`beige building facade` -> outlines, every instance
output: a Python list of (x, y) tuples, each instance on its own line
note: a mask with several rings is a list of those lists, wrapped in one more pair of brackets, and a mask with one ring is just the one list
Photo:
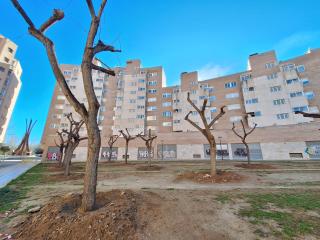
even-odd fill
[(17, 45), (8, 39), (1, 35), (0, 36), (0, 143), (4, 142), (6, 133), (10, 120), (16, 101), (18, 97), (21, 86), (21, 81), (22, 69), (19, 61), (15, 59), (15, 55), (17, 50)]
[[(94, 82), (96, 94), (101, 105), (98, 120), (102, 136), (101, 161), (106, 160), (110, 153), (113, 159), (121, 160), (124, 156), (124, 141), (120, 136), (111, 153), (107, 146), (108, 137), (113, 134), (119, 134), (119, 130), (127, 128), (131, 134), (145, 133), (150, 129), (158, 136), (155, 142), (153, 152), (153, 158), (161, 160), (175, 160), (208, 159), (210, 154), (208, 145), (205, 138), (183, 118), (188, 112), (192, 111), (190, 118), (201, 125), (200, 118), (187, 101), (187, 94), (190, 93), (190, 97), (196, 105), (201, 106), (204, 100), (208, 98), (208, 106), (206, 110), (206, 117), (208, 121), (214, 118), (222, 106), (226, 106), (226, 113), (214, 126), (217, 143), (218, 158), (239, 160), (246, 159), (246, 153), (240, 140), (231, 130), (233, 122), (241, 132), (239, 121), (243, 120), (247, 128), (257, 124), (257, 129), (248, 138), (249, 146), (252, 159), (259, 160), (320, 159), (320, 143), (319, 120), (294, 114), (295, 110), (313, 113), (319, 113), (320, 93), (320, 50), (316, 49), (295, 58), (279, 62), (274, 51), (249, 55), (248, 69), (242, 72), (217, 78), (199, 81), (197, 72), (182, 72), (180, 85), (174, 86), (166, 86), (166, 76), (162, 67), (142, 67), (140, 60), (128, 60), (125, 67), (114, 68), (116, 76), (110, 76), (94, 71)], [(58, 150), (54, 143), (57, 138), (56, 131), (69, 126), (63, 114), (73, 111), (70, 105), (63, 96), (60, 89), (56, 85), (54, 92), (42, 140), (46, 158), (55, 160), (58, 156)], [(71, 89), (79, 100), (86, 103), (79, 66), (71, 65), (60, 65)], [(129, 143), (129, 160), (146, 159), (147, 153), (143, 142), (137, 138)], [(75, 150), (75, 160), (86, 160), (86, 141)], [(83, 127), (82, 134), (87, 134)]]

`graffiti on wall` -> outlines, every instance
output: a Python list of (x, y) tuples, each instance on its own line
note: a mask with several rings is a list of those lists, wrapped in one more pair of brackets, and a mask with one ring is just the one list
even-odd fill
[(118, 156), (118, 149), (117, 147), (113, 147), (111, 152), (109, 147), (102, 147), (101, 154), (101, 160), (108, 160), (110, 156), (111, 153), (111, 160), (117, 160)]
[(47, 158), (48, 160), (52, 160), (55, 161), (60, 160), (61, 156), (60, 152), (58, 147), (48, 147)]
[(174, 144), (161, 144), (157, 146), (157, 151), (158, 159), (176, 159), (177, 157), (177, 146)]
[[(139, 147), (138, 150), (138, 159), (147, 159), (148, 157), (148, 152), (147, 148), (143, 147)], [(152, 159), (154, 154), (152, 153), (154, 152), (152, 147), (151, 153), (151, 157)]]

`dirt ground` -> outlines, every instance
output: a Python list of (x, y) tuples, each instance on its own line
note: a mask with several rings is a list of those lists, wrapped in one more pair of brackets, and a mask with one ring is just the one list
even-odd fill
[[(154, 169), (145, 168), (146, 163), (138, 163), (125, 165), (117, 163), (99, 163), (99, 169), (97, 191), (99, 192), (100, 206), (97, 210), (85, 216), (77, 210), (83, 183), (84, 163), (73, 163), (70, 178), (64, 178), (61, 171), (52, 165), (48, 167), (43, 180), (28, 192), (28, 198), (24, 200), (16, 211), (21, 213), (11, 216), (10, 221), (1, 219), (2, 231), (13, 235), (14, 239), (149, 239), (179, 239), (183, 240), (200, 239), (233, 239), (237, 240), (272, 239), (320, 239), (312, 230), (293, 235), (285, 232), (281, 235), (276, 235), (272, 229), (274, 222), (269, 221), (270, 229), (264, 229), (261, 235), (261, 226), (254, 223), (254, 219), (242, 216), (238, 211), (249, 206), (244, 196), (248, 194), (265, 194), (292, 193), (310, 191), (320, 194), (320, 162), (267, 162), (268, 168), (244, 168), (231, 161), (218, 162), (218, 169), (241, 176), (240, 181), (222, 182), (198, 182), (187, 179), (181, 179), (177, 182), (177, 177), (191, 172), (202, 175), (209, 173), (209, 161), (192, 161), (188, 162), (156, 162)], [(29, 214), (22, 210), (39, 205), (42, 209), (37, 213)], [(315, 206), (312, 217), (312, 221), (320, 221), (320, 210)], [(276, 230), (282, 226), (274, 226)]]

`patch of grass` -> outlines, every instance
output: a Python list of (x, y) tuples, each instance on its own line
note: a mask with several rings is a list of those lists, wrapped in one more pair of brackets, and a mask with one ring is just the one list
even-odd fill
[[(285, 239), (290, 239), (294, 237), (309, 234), (318, 234), (317, 226), (320, 224), (320, 218), (312, 217), (305, 214), (305, 211), (320, 211), (320, 193), (316, 192), (303, 192), (301, 193), (290, 193), (250, 194), (245, 196), (251, 207), (240, 209), (239, 214), (241, 216), (247, 217), (252, 224), (258, 224), (267, 226), (266, 222), (269, 220), (273, 220), (278, 225), (270, 231), (275, 235), (279, 235)], [(273, 208), (280, 208), (278, 210)]]
[(3, 188), (0, 188), (0, 212), (4, 212), (14, 208), (17, 208), (22, 200), (26, 198), (27, 193), (31, 187), (41, 182), (45, 168), (42, 164), (38, 164), (19, 177), (13, 180)]
[(215, 199), (217, 201), (223, 204), (229, 202), (230, 202), (231, 198), (229, 195), (223, 194), (218, 195)]
[(167, 188), (166, 190), (172, 191), (176, 189), (174, 188)]

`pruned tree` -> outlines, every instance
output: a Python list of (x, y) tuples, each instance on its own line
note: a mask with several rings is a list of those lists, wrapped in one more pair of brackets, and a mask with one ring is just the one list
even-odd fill
[(119, 132), (123, 137), (124, 138), (126, 143), (125, 146), (125, 164), (129, 163), (127, 162), (128, 156), (128, 151), (129, 143), (130, 141), (135, 139), (137, 137), (135, 136), (130, 135), (130, 134), (127, 128), (125, 128), (126, 132), (126, 134), (123, 130), (119, 130)]
[(146, 142), (145, 143), (147, 150), (148, 154), (147, 158), (148, 156), (148, 164), (150, 168), (151, 166), (151, 158), (153, 153), (152, 152), (152, 144), (155, 138), (156, 140), (157, 136), (156, 135), (152, 135), (151, 130), (150, 128), (148, 131), (148, 134), (144, 135), (141, 134), (143, 133), (139, 133), (137, 136), (141, 138), (141, 139)]
[(258, 124), (254, 124), (254, 127), (250, 129), (248, 132), (244, 125), (243, 120), (240, 120), (241, 126), (242, 126), (243, 134), (244, 135), (240, 135), (235, 129), (235, 124), (233, 123), (232, 131), (236, 134), (235, 135), (239, 137), (244, 145), (245, 145), (247, 157), (248, 164), (252, 163), (251, 162), (250, 153), (249, 147), (246, 141), (246, 138), (256, 129), (257, 125)]
[(54, 48), (54, 43), (45, 33), (52, 25), (64, 18), (64, 14), (63, 10), (53, 9), (53, 15), (46, 20), (41, 26), (37, 28), (26, 12), (21, 6), (18, 0), (10, 0), (28, 25), (28, 30), (31, 35), (41, 42), (44, 46), (52, 69), (59, 86), (68, 101), (85, 122), (88, 138), (88, 146), (86, 166), (84, 181), (84, 186), (82, 198), (82, 203), (81, 207), (83, 211), (89, 211), (94, 209), (96, 198), (97, 172), (100, 147), (101, 147), (101, 139), (100, 132), (97, 121), (97, 116), (100, 105), (95, 94), (92, 78), (92, 71), (97, 70), (106, 74), (115, 76), (115, 72), (111, 69), (95, 65), (93, 61), (96, 54), (106, 51), (111, 52), (120, 52), (120, 50), (116, 50), (113, 46), (107, 45), (100, 40), (95, 44), (95, 40), (103, 12), (107, 3), (107, 0), (101, 0), (101, 3), (98, 12), (95, 11), (92, 0), (86, 0), (87, 5), (91, 18), (90, 28), (87, 37), (81, 64), (81, 69), (85, 93), (88, 103), (88, 108), (76, 98), (71, 91), (61, 70), (58, 61)]
[(213, 127), (214, 123), (216, 123), (218, 119), (219, 119), (225, 114), (224, 110), (225, 106), (221, 106), (219, 114), (213, 118), (209, 124), (207, 121), (207, 119), (205, 115), (205, 111), (207, 107), (208, 99), (204, 99), (203, 104), (201, 108), (199, 108), (194, 104), (190, 98), (190, 93), (188, 93), (187, 100), (191, 105), (198, 113), (199, 114), (202, 121), (203, 125), (204, 128), (202, 128), (189, 118), (189, 115), (193, 112), (191, 111), (185, 116), (185, 120), (187, 121), (193, 126), (200, 132), (204, 135), (207, 140), (209, 144), (210, 150), (211, 170), (211, 174), (212, 176), (216, 175), (217, 171), (216, 170), (216, 141), (214, 136), (211, 131), (214, 130)]
[(59, 157), (58, 162), (59, 160), (59, 164), (60, 168), (62, 166), (62, 162), (64, 154), (64, 150), (66, 146), (67, 141), (64, 137), (65, 134), (61, 131), (57, 131), (57, 134), (59, 138), (59, 142), (57, 143), (56, 139), (54, 139), (55, 144), (59, 149)]
[(14, 155), (29, 155), (31, 152), (29, 146), (29, 138), (32, 130), (37, 121), (36, 121), (33, 123), (32, 119), (28, 122), (27, 118), (26, 121), (26, 131), (23, 138), (22, 138), (21, 142), (18, 146), (13, 152)]
[(112, 151), (114, 143), (116, 142), (119, 136), (120, 135), (111, 135), (112, 136), (109, 136), (108, 143), (109, 149), (109, 153), (108, 160), (110, 163), (112, 156)]
[(67, 137), (64, 154), (63, 163), (65, 168), (64, 173), (65, 177), (70, 175), (70, 167), (73, 154), (74, 151), (82, 140), (85, 140), (89, 138), (85, 137), (80, 137), (80, 136), (79, 132), (84, 123), (84, 121), (83, 120), (77, 121), (75, 121), (71, 113), (67, 114), (66, 115), (66, 116), (69, 121), (69, 130), (65, 129), (62, 129), (62, 133), (64, 133)]

